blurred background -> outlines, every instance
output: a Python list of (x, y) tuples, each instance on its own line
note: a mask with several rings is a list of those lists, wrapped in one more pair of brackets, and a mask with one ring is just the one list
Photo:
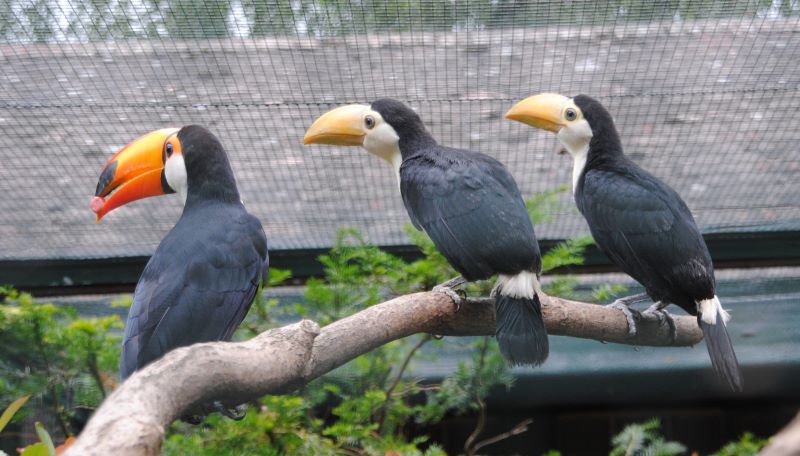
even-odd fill
[[(745, 372), (746, 392), (735, 397), (714, 379), (704, 348), (637, 349), (555, 337), (551, 359), (542, 369), (514, 369), (515, 386), (486, 395), (490, 427), (502, 430), (527, 417), (536, 417), (531, 431), (480, 451), (531, 454), (556, 447), (565, 454), (600, 454), (625, 423), (660, 415), (665, 433), (706, 454), (748, 430), (767, 437), (793, 416), (800, 402), (800, 315), (800, 6), (795, 0), (608, 1), (456, 0), (212, 0), (4, 0), (0, 10), (0, 283), (49, 299), (88, 318), (126, 312), (108, 304), (133, 288), (148, 257), (181, 214), (180, 198), (152, 198), (124, 207), (96, 223), (88, 204), (103, 166), (112, 154), (137, 136), (158, 128), (196, 124), (208, 126), (226, 145), (246, 208), (262, 220), (269, 240), (272, 265), (292, 275), (267, 297), (303, 303), (307, 279), (326, 274), (318, 256), (336, 244), (339, 227), (355, 228), (364, 241), (409, 262), (424, 257), (405, 229), (408, 222), (391, 168), (360, 150), (302, 145), (303, 132), (318, 115), (337, 105), (393, 97), (412, 105), (440, 143), (488, 153), (508, 165), (526, 198), (549, 195), (538, 207), (536, 230), (544, 249), (589, 233), (570, 196), (571, 159), (558, 153), (554, 136), (504, 119), (502, 114), (519, 99), (544, 91), (597, 97), (614, 115), (627, 155), (675, 188), (693, 211), (714, 256), (722, 303), (733, 310), (732, 336)], [(611, 283), (637, 290), (591, 245), (581, 252), (582, 262), (555, 269), (551, 284), (569, 274), (572, 293)], [(446, 343), (437, 349), (437, 362), (414, 362), (416, 378), (436, 382), (453, 372), (470, 351), (449, 350)], [(459, 414), (425, 430), (451, 452), (458, 450), (474, 424)], [(8, 377), (0, 396), (8, 400), (22, 381)]]

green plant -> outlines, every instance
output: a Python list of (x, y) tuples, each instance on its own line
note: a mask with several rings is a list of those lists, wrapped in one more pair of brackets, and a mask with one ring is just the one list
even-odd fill
[(1, 287), (0, 294), (5, 297), (0, 307), (0, 401), (7, 403), (21, 396), (30, 395), (56, 418), (60, 433), (66, 436), (73, 435), (76, 431), (71, 423), (76, 407), (94, 407), (102, 400), (115, 383), (118, 360), (119, 340), (117, 332), (122, 326), (116, 316), (97, 318), (81, 318), (74, 309), (46, 303), (36, 303), (29, 294), (21, 293), (7, 287)]
[(751, 433), (747, 432), (742, 435), (738, 441), (728, 443), (713, 455), (716, 456), (754, 456), (768, 443), (768, 439), (761, 439), (756, 437)]
[(643, 423), (637, 423), (629, 425), (621, 432), (612, 439), (613, 448), (609, 456), (675, 456), (683, 454), (687, 448), (678, 442), (666, 441), (659, 433), (660, 427), (660, 423), (658, 419), (653, 419)]
[[(60, 447), (55, 447), (49, 434), (40, 422), (35, 422), (35, 430), (40, 441), (32, 444), (22, 449), (21, 456), (55, 456), (68, 447), (74, 442), (74, 437), (69, 437)], [(10, 404), (0, 416), (0, 433), (14, 416), (25, 404), (29, 400), (30, 396), (23, 396)], [(0, 456), (6, 456), (6, 453), (0, 450)]]

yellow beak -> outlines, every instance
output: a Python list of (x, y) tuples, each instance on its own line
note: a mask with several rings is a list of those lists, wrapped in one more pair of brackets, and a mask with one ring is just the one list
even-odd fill
[(321, 144), (355, 146), (362, 146), (366, 130), (364, 126), (364, 115), (369, 110), (369, 106), (356, 104), (336, 108), (320, 116), (309, 128), (304, 136), (304, 144)]
[(565, 125), (563, 117), (563, 112), (564, 104), (570, 99), (562, 95), (551, 93), (543, 93), (526, 98), (519, 102), (510, 109), (506, 114), (506, 118), (527, 124), (534, 127), (554, 132), (558, 132)]

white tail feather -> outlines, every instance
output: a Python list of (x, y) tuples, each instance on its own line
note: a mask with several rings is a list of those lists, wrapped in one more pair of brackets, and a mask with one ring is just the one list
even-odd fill
[(522, 271), (514, 276), (500, 274), (492, 292), (492, 296), (496, 295), (498, 289), (501, 290), (502, 295), (517, 298), (532, 299), (536, 294), (541, 293), (541, 288), (536, 274), (529, 271)]
[(709, 324), (717, 324), (717, 313), (721, 314), (723, 319), (723, 324), (727, 325), (727, 323), (730, 319), (729, 313), (721, 307), (721, 303), (716, 295), (710, 299), (697, 301), (697, 305), (698, 311), (702, 314), (701, 319)]

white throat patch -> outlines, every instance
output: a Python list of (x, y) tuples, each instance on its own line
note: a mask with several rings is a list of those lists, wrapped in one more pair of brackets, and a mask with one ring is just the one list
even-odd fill
[(558, 132), (557, 136), (560, 141), (573, 158), (572, 189), (574, 195), (578, 182), (586, 163), (588, 155), (590, 142), (593, 135), (589, 123), (584, 119), (580, 119), (564, 127)]
[(363, 146), (368, 152), (381, 158), (389, 162), (392, 166), (395, 172), (399, 189), (400, 177), (399, 171), (402, 161), (402, 156), (399, 147), (399, 137), (394, 129), (388, 123), (382, 122), (366, 134), (363, 142)]
[(179, 194), (185, 205), (188, 189), (187, 174), (184, 160), (182, 154), (176, 154), (166, 160), (165, 167), (165, 176), (167, 183), (175, 192)]

